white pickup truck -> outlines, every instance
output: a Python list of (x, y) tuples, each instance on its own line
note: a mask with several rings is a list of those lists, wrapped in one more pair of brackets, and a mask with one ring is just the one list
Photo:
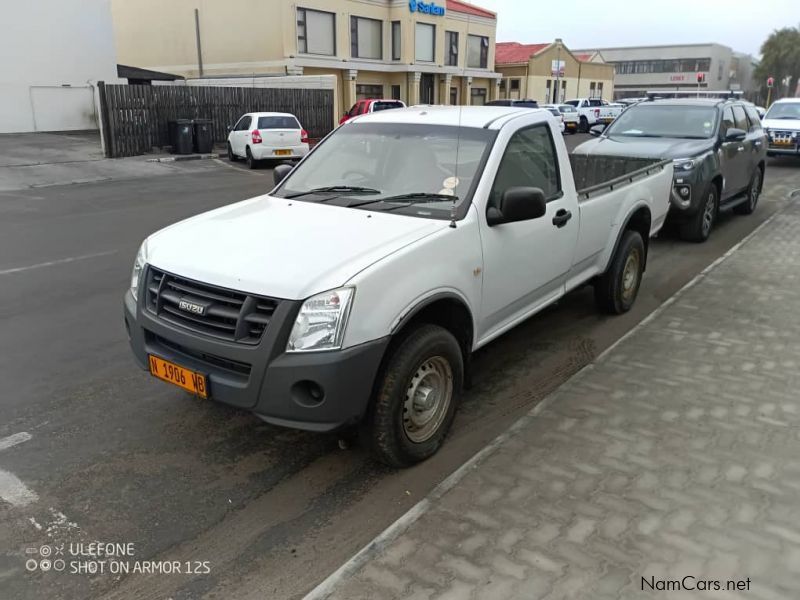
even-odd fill
[(593, 126), (600, 123), (608, 124), (621, 114), (625, 107), (620, 104), (610, 104), (605, 100), (598, 98), (580, 98), (565, 101), (565, 103), (576, 108), (579, 114), (579, 131), (586, 132)]
[(414, 107), (356, 117), (323, 140), (297, 166), (281, 165), (274, 169), (276, 187), (267, 194), (196, 216), (152, 234), (140, 246), (124, 301), (124, 317), (135, 359), (150, 373), (193, 394), (244, 408), (273, 424), (322, 432), (357, 425), (378, 459), (397, 467), (430, 457), (441, 445), (454, 417), (472, 353), (584, 283), (593, 283), (598, 306), (611, 313), (627, 312), (636, 299), (646, 262), (649, 238), (661, 228), (667, 213), (672, 182), (672, 161), (600, 156), (575, 157), (573, 166), (555, 119), (546, 110), (497, 107)]

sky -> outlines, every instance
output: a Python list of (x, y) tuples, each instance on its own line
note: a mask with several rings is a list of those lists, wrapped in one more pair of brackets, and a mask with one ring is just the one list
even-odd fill
[(715, 42), (730, 46), (733, 50), (759, 56), (761, 44), (774, 29), (800, 25), (800, 0), (571, 0), (564, 2), (544, 2), (540, 0), (469, 0), (470, 2), (498, 13), (497, 41), (515, 41), (525, 43), (545, 43), (560, 37), (568, 48), (579, 49), (585, 48)]

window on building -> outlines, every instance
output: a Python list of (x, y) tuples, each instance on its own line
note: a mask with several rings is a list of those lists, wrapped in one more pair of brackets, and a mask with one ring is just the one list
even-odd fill
[(354, 58), (360, 58), (375, 59), (379, 60), (383, 58), (382, 27), (382, 22), (378, 20), (352, 16), (351, 19), (351, 56)]
[(383, 98), (383, 85), (367, 84), (356, 84), (356, 95), (358, 100), (367, 99)]
[(558, 160), (553, 140), (548, 127), (542, 125), (538, 125), (520, 130), (511, 137), (501, 160), (489, 197), (489, 206), (498, 206), (501, 197), (506, 190), (513, 187), (533, 187), (541, 189), (548, 201), (559, 197), (560, 187)]
[(506, 87), (506, 80), (501, 78), (499, 86), (500, 91), (505, 91)]
[(471, 90), (471, 104), (477, 106), (482, 106), (486, 104), (487, 94), (487, 88), (475, 88), (474, 86)]
[(472, 68), (487, 68), (488, 64), (488, 54), (489, 38), (484, 36), (467, 35), (467, 67)]
[(336, 54), (335, 33), (335, 14), (326, 12), (302, 8), (297, 8), (297, 24), (298, 52), (307, 54), (332, 55)]
[(718, 80), (721, 80), (723, 75), (724, 63), (723, 61), (720, 61), (718, 65)]
[(591, 83), (590, 81), (589, 93), (589, 97), (592, 98), (596, 97), (596, 83), (592, 81)]
[(603, 82), (598, 82), (597, 85), (597, 96), (600, 98), (602, 98), (603, 94)]
[(395, 100), (401, 100), (401, 86), (399, 85), (392, 85), (391, 88), (391, 98)]
[(456, 87), (451, 87), (450, 90), (450, 105), (458, 105), (458, 88)]
[(511, 79), (510, 82), (510, 90), (513, 91), (519, 91), (520, 89), (520, 79)]
[(446, 65), (449, 66), (458, 66), (458, 50), (459, 36), (458, 32), (446, 31), (445, 34), (445, 43)]
[(434, 62), (435, 58), (435, 25), (424, 23), (416, 23), (415, 40), (415, 60), (423, 62)]
[(392, 21), (392, 60), (401, 60), (401, 25), (400, 21)]

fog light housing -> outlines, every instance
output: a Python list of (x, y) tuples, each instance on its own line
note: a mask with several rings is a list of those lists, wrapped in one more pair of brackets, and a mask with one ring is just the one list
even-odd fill
[(673, 197), (674, 201), (680, 208), (685, 209), (690, 206), (691, 198), (691, 185), (674, 185), (673, 190)]

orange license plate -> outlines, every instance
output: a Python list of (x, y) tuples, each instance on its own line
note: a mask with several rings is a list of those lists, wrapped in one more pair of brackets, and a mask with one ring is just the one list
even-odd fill
[(162, 380), (177, 386), (203, 399), (208, 399), (208, 390), (207, 381), (205, 375), (198, 373), (152, 355), (149, 355), (149, 365), (151, 374), (156, 377)]
[(291, 150), (285, 149), (277, 149), (279, 150), (274, 150), (274, 154), (280, 156), (286, 156), (291, 155)]

